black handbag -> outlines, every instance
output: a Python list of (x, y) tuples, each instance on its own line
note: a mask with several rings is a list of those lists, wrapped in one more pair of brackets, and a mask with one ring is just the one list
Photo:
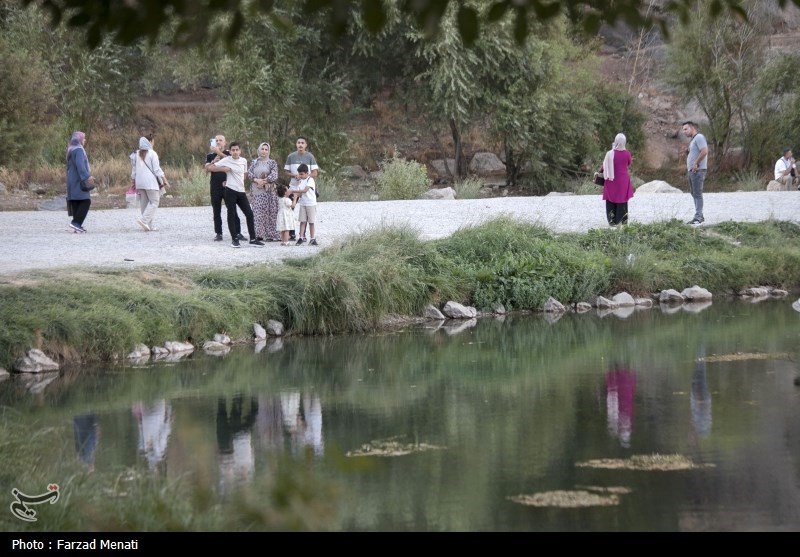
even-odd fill
[(96, 188), (95, 184), (91, 183), (87, 181), (81, 181), (80, 184), (80, 189), (83, 191), (87, 192), (91, 191)]
[(601, 167), (600, 170), (594, 174), (593, 183), (597, 185), (603, 186), (605, 181), (604, 179), (603, 170)]

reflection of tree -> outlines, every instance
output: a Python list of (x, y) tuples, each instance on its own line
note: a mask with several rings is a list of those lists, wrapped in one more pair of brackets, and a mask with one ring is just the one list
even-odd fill
[(636, 383), (636, 372), (622, 368), (616, 367), (607, 372), (606, 376), (607, 398), (606, 397), (608, 428), (609, 432), (617, 438), (623, 447), (629, 447), (633, 426), (634, 402), (634, 394)]

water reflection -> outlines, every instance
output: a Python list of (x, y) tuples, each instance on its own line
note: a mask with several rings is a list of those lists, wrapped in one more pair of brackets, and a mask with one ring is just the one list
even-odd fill
[(259, 403), (257, 397), (246, 397), (238, 392), (231, 400), (229, 412), (227, 406), (227, 399), (219, 398), (217, 402), (217, 410), (216, 427), (219, 456), (220, 486), (220, 493), (225, 495), (235, 484), (252, 479), (255, 467), (255, 461), (252, 437), (252, 430), (259, 412)]
[(636, 384), (636, 376), (635, 372), (619, 365), (606, 372), (606, 387), (607, 391), (606, 400), (608, 431), (619, 440), (621, 446), (626, 448), (630, 447), (631, 436), (633, 431), (634, 403), (634, 395)]
[(100, 434), (100, 426), (98, 422), (97, 416), (94, 412), (91, 412), (79, 415), (76, 415), (73, 419), (73, 424), (76, 453), (82, 462), (88, 467), (90, 471), (93, 471), (95, 466), (95, 456)]
[(712, 418), (712, 398), (707, 383), (705, 354), (705, 346), (701, 345), (698, 351), (692, 376), (690, 403), (693, 432), (696, 436), (702, 439), (707, 437), (711, 434)]
[[(34, 394), (20, 377), (0, 383), (0, 406), (12, 408), (31, 437), (47, 429), (59, 431), (59, 442), (41, 449), (41, 460), (59, 472), (59, 455), (71, 454), (95, 469), (91, 480), (113, 478), (138, 463), (158, 478), (194, 477), (211, 486), (223, 510), (238, 488), (259, 488), (284, 478), (281, 464), (319, 480), (336, 492), (337, 515), (325, 526), (340, 530), (448, 530), (452, 531), (617, 530), (656, 531), (717, 527), (723, 529), (796, 529), (800, 515), (797, 456), (800, 452), (800, 397), (792, 382), (797, 372), (797, 313), (787, 303), (713, 304), (699, 314), (638, 311), (623, 320), (569, 312), (552, 325), (537, 315), (509, 314), (504, 321), (482, 318), (457, 335), (431, 324), (394, 333), (340, 337), (284, 338), (278, 351), (233, 348), (224, 359), (197, 354), (182, 364), (106, 370), (60, 378)], [(574, 490), (579, 486), (624, 487), (634, 493), (612, 509), (551, 511), (512, 504), (509, 495)], [(584, 468), (574, 464), (597, 459), (625, 459), (638, 455), (680, 455), (702, 466), (678, 473)], [(381, 440), (440, 450), (378, 452), (355, 459), (340, 456)], [(776, 355), (759, 359), (705, 361), (704, 356), (738, 353)], [(11, 451), (5, 458), (11, 471), (27, 468)]]
[(145, 457), (150, 470), (156, 470), (158, 465), (165, 460), (172, 427), (172, 408), (170, 403), (163, 398), (150, 403), (138, 402), (132, 406), (131, 411), (136, 421), (138, 428), (138, 452)]

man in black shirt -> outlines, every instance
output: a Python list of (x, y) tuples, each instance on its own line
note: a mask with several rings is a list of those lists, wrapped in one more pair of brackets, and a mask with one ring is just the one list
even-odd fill
[[(225, 157), (230, 155), (229, 151), (225, 149), (226, 145), (226, 139), (224, 135), (217, 134), (210, 148), (210, 152), (207, 157), (204, 169), (210, 173), (210, 193), (215, 234), (214, 241), (223, 241), (221, 210), (224, 199), (224, 183), (227, 177), (226, 172), (209, 172), (208, 167)], [(237, 217), (236, 222), (237, 237), (231, 240), (242, 240), (245, 238), (241, 234), (240, 222)], [(237, 210), (234, 206), (233, 211)]]

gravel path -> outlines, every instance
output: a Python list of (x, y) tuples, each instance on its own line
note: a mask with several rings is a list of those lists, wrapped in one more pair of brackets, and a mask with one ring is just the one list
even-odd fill
[[(186, 208), (159, 208), (156, 218), (158, 232), (144, 232), (136, 225), (137, 209), (91, 210), (84, 224), (88, 234), (73, 234), (68, 229), (69, 219), (64, 211), (0, 212), (0, 275), (32, 270), (75, 267), (206, 266), (234, 266), (312, 254), (318, 249), (310, 246), (285, 247), (270, 242), (263, 248), (255, 248), (243, 243), (241, 249), (232, 249), (226, 225), (224, 242), (214, 242), (210, 206)], [(475, 225), (500, 215), (509, 215), (524, 221), (539, 223), (557, 232), (573, 232), (606, 227), (603, 202), (598, 195), (587, 196), (515, 197), (446, 201), (321, 202), (318, 213), (318, 240), (322, 248), (350, 234), (386, 225), (407, 224), (418, 230), (424, 240), (444, 237), (463, 227)], [(704, 196), (706, 225), (732, 220), (758, 222), (771, 218), (798, 222), (800, 218), (800, 192), (761, 192), (711, 193)], [(639, 194), (629, 202), (631, 222), (650, 223), (676, 218), (687, 222), (693, 215), (693, 203), (689, 194)]]

